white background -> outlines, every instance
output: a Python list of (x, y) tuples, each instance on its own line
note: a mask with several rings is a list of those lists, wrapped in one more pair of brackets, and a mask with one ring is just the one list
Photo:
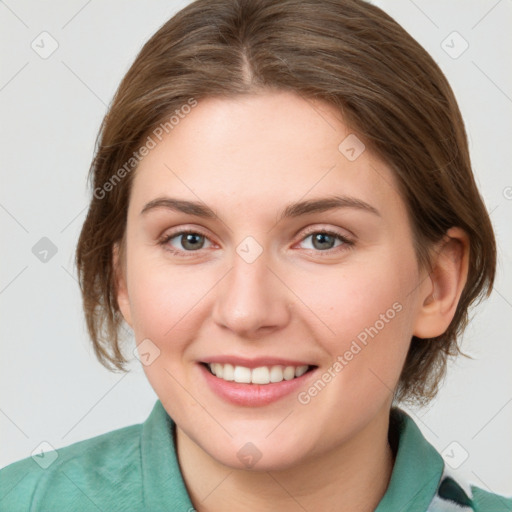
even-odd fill
[[(0, 70), (1, 154), (0, 226), (1, 230), (0, 301), (1, 314), (0, 403), (1, 454), (0, 467), (27, 456), (44, 440), (56, 448), (146, 419), (156, 398), (136, 360), (129, 375), (110, 373), (95, 360), (87, 337), (73, 260), (76, 243), (89, 201), (86, 179), (100, 122), (120, 81), (143, 44), (163, 22), (189, 2), (109, 0), (46, 2), (9, 0), (0, 4), (1, 66)], [(511, 0), (450, 1), (384, 0), (376, 2), (408, 30), (430, 53), (446, 74), (458, 99), (469, 136), (475, 175), (496, 231), (499, 254), (498, 273), (495, 292), (479, 308), (464, 338), (463, 347), (475, 360), (461, 359), (450, 366), (447, 380), (439, 396), (427, 409), (409, 411), (430, 442), (442, 453), (448, 446), (447, 455), (458, 464), (468, 455), (457, 471), (481, 488), (512, 496), (512, 379), (511, 364), (512, 290), (512, 188), (512, 151)], [(59, 43), (56, 51), (44, 60), (30, 46), (44, 30)], [(48, 237), (59, 251), (44, 264), (32, 252), (32, 248), (42, 237)], [(470, 47), (456, 59), (447, 54), (442, 45), (450, 44), (452, 55), (465, 43), (451, 32), (457, 31)]]

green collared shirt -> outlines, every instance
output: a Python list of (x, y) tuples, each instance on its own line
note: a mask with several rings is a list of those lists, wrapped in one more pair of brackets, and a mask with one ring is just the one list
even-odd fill
[[(0, 471), (0, 512), (70, 511), (89, 512), (143, 511), (190, 512), (194, 511), (179, 468), (173, 439), (175, 425), (158, 399), (150, 415), (144, 423), (123, 428), (43, 454), (37, 454), (9, 465)], [(474, 487), (461, 485), (445, 471), (443, 459), (430, 443), (426, 440), (412, 419), (403, 411), (393, 408), (397, 429), (397, 453), (389, 486), (375, 512), (424, 512), (453, 511), (512, 512), (512, 500)]]

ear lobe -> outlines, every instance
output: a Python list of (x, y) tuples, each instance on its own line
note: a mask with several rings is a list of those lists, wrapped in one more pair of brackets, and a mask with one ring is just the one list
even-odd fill
[(118, 241), (113, 246), (112, 250), (113, 262), (113, 267), (115, 283), (116, 297), (119, 308), (125, 321), (133, 328), (132, 322), (131, 309), (124, 270), (120, 253), (120, 247)]
[(433, 268), (420, 292), (421, 305), (416, 320), (413, 334), (419, 338), (431, 338), (439, 336), (447, 330), (455, 314), (458, 303), (467, 280), (469, 261), (469, 240), (467, 235), (461, 228), (453, 227), (448, 230), (445, 237), (441, 242), (433, 263)]

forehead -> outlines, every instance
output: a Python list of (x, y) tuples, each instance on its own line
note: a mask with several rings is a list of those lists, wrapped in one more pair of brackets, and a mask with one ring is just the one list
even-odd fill
[(392, 173), (387, 166), (372, 154), (358, 137), (345, 125), (339, 112), (333, 106), (321, 101), (304, 98), (290, 92), (273, 92), (227, 98), (204, 98), (172, 128), (141, 161), (135, 173), (130, 204), (140, 209), (147, 202), (158, 196), (168, 195), (203, 201), (219, 209), (236, 206), (240, 208), (280, 206), (288, 202), (337, 194), (354, 196), (380, 210), (403, 208)]

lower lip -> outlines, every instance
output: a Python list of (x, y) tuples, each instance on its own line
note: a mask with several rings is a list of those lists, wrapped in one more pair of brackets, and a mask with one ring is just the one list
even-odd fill
[(284, 380), (278, 383), (270, 383), (266, 385), (237, 383), (233, 381), (227, 381), (217, 377), (210, 372), (203, 364), (198, 364), (211, 390), (220, 397), (227, 401), (240, 406), (254, 407), (267, 405), (295, 392), (300, 388), (304, 386), (306, 379), (308, 379), (316, 369), (311, 370), (300, 376), (288, 381)]

